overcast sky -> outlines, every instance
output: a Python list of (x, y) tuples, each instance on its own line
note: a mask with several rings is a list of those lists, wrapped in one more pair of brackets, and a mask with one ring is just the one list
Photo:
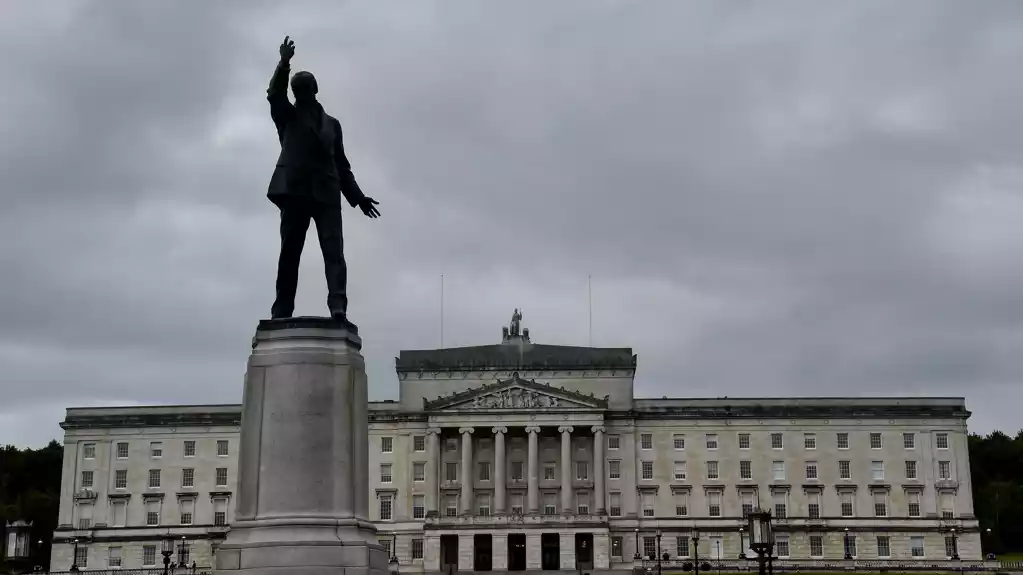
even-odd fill
[[(293, 67), (316, 73), (325, 107), (343, 123), (348, 156), (364, 191), (378, 200), (384, 217), (374, 222), (349, 209), (344, 220), (350, 275), (350, 317), (360, 326), (374, 399), (396, 394), (393, 358), (402, 349), (440, 347), (440, 276), (445, 276), (444, 345), (495, 344), (516, 306), (537, 343), (587, 345), (587, 276), (592, 275), (593, 345), (633, 347), (639, 358), (637, 393), (657, 396), (926, 395), (967, 397), (973, 431), (1020, 430), (1023, 394), (1023, 1), (778, 1), (429, 1), (266, 2), (260, 1), (0, 0), (0, 355), (0, 443), (37, 446), (56, 436), (66, 406), (238, 402), (255, 322), (270, 314), (279, 238), (277, 209), (264, 197), (279, 147), (264, 95), (285, 33), (297, 42)], [(301, 272), (297, 314), (326, 314), (322, 260), (311, 228)]]

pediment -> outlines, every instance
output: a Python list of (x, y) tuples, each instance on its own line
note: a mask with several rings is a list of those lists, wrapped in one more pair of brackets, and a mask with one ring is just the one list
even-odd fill
[(424, 410), (488, 410), (571, 409), (607, 409), (609, 396), (598, 398), (592, 394), (588, 395), (548, 384), (520, 378), (518, 373), (514, 373), (511, 379), (497, 382), (432, 400), (424, 400)]

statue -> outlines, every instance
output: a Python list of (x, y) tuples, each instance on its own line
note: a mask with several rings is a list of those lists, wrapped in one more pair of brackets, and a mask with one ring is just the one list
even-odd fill
[(520, 325), (522, 317), (520, 310), (516, 308), (513, 313), (513, 314), (509, 329), (510, 336), (520, 336)]
[(276, 299), (271, 310), (272, 319), (292, 317), (301, 254), (310, 220), (314, 220), (324, 263), (328, 292), (327, 302), (331, 317), (351, 325), (347, 318), (347, 269), (344, 257), (340, 194), (354, 207), (358, 207), (369, 218), (379, 218), (378, 202), (363, 194), (355, 179), (343, 148), (341, 125), (337, 119), (328, 115), (316, 100), (317, 84), (313, 74), (304, 71), (296, 73), (290, 80), (296, 103), (289, 102), (287, 91), (290, 63), (295, 51), (294, 42), (287, 36), (279, 48), (280, 60), (272, 77), (267, 93), (271, 117), (276, 127), (282, 149), (270, 182), (267, 197), (280, 209), (281, 223), (280, 228), (281, 244), (276, 285)]

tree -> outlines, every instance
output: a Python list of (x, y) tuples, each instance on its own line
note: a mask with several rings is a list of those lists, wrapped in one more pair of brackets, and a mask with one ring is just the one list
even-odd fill
[[(33, 546), (33, 563), (45, 565), (49, 563), (49, 543), (57, 523), (63, 454), (63, 446), (52, 440), (46, 447), (36, 450), (30, 449), (20, 450), (13, 446), (0, 447), (0, 541), (6, 541), (6, 523), (20, 519), (32, 523), (30, 539)], [(44, 541), (42, 548), (35, 547), (35, 541)]]
[(998, 430), (986, 436), (974, 435), (968, 437), (975, 513), (980, 523), (985, 552), (1000, 553), (1023, 550), (1023, 429), (1013, 439)]

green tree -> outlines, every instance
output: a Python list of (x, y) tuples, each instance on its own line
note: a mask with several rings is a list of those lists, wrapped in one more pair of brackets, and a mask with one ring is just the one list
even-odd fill
[(969, 448), (975, 513), (980, 522), (985, 552), (1005, 553), (1023, 550), (1023, 430), (1013, 438), (997, 430), (987, 436), (973, 435), (969, 436)]
[[(31, 536), (34, 563), (49, 565), (49, 544), (57, 522), (63, 453), (62, 445), (52, 440), (46, 447), (37, 450), (29, 449), (20, 450), (13, 446), (0, 447), (0, 541), (6, 541), (6, 523), (20, 519), (32, 523)], [(35, 541), (44, 541), (42, 548), (37, 548)]]

